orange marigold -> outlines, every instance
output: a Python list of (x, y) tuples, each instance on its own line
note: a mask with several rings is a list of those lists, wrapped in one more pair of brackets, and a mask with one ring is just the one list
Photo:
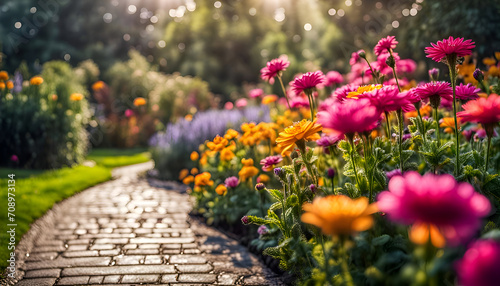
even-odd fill
[(105, 87), (105, 83), (102, 81), (98, 81), (93, 84), (92, 85), (92, 90), (97, 91), (98, 91), (104, 88)]
[(225, 148), (228, 144), (228, 140), (218, 135), (217, 135), (212, 142), (208, 142), (207, 145), (208, 148), (213, 151), (220, 151)]
[(305, 203), (303, 206), (304, 213), (301, 218), (303, 222), (317, 226), (321, 229), (324, 234), (335, 236), (340, 235), (349, 235), (357, 232), (364, 231), (372, 227), (374, 221), (371, 215), (377, 211), (376, 203), (369, 205), (368, 198), (362, 197), (354, 200), (344, 195), (331, 195), (324, 197), (316, 197), (312, 203)]
[(133, 105), (139, 107), (137, 106), (142, 106), (146, 104), (146, 100), (142, 97), (138, 97), (134, 99), (133, 104)]
[(8, 73), (5, 71), (0, 71), (0, 80), (5, 81), (9, 79)]
[(192, 174), (190, 175), (195, 175), (199, 173), (199, 170), (196, 168), (192, 168), (190, 172)]
[(262, 98), (262, 104), (266, 104), (266, 105), (277, 101), (278, 100), (278, 96), (276, 95), (267, 95)]
[(70, 100), (75, 101), (80, 101), (82, 100), (84, 96), (82, 94), (78, 93), (74, 93), (70, 95)]
[(233, 153), (229, 147), (227, 148), (225, 148), (220, 151), (220, 159), (223, 161), (230, 161), (233, 157), (234, 159), (235, 154)]
[(6, 85), (9, 90), (13, 89), (14, 87), (14, 83), (11, 81), (7, 81)]
[[(444, 128), (444, 132), (451, 134), (454, 134), (455, 125), (455, 121), (453, 117), (444, 117), (439, 121), (440, 123), (439, 127)], [(460, 120), (458, 117), (458, 124), (460, 130)]]
[(254, 163), (253, 159), (247, 159), (243, 158), (240, 162), (244, 165), (238, 174), (240, 178), (240, 181), (246, 181), (246, 180), (255, 176), (259, 173), (259, 170), (253, 165)]
[(226, 134), (224, 136), (225, 139), (230, 140), (231, 140), (237, 137), (239, 134), (236, 130), (232, 129), (228, 129), (226, 132)]
[(227, 187), (225, 185), (221, 184), (219, 184), (216, 188), (215, 190), (217, 194), (222, 196), (225, 195), (226, 195), (227, 191)]
[(5, 83), (0, 81), (0, 90), (1, 90), (5, 89), (6, 85)]
[(42, 77), (38, 76), (35, 76), (30, 79), (30, 85), (38, 86), (42, 84), (43, 82), (44, 81)]
[(305, 148), (305, 141), (314, 141), (320, 138), (318, 132), (322, 131), (322, 126), (316, 123), (316, 119), (312, 122), (308, 120), (304, 119), (301, 122), (297, 122), (293, 125), (286, 128), (283, 132), (279, 133), (279, 137), (276, 139), (276, 143), (282, 148), (283, 148), (281, 153), (283, 156), (293, 149), (295, 144), (298, 144), (298, 147), (302, 149)]
[(183, 169), (179, 172), (179, 176), (178, 178), (179, 180), (183, 180), (185, 177), (189, 175), (189, 170), (187, 169)]
[(194, 182), (194, 177), (191, 175), (190, 175), (186, 177), (182, 180), (183, 184), (188, 185), (193, 182)]
[(203, 173), (196, 175), (194, 179), (195, 185), (196, 186), (200, 187), (203, 186), (213, 186), (214, 182), (211, 180), (211, 174), (208, 172), (203, 172)]
[(190, 157), (191, 161), (195, 161), (199, 159), (199, 155), (198, 152), (194, 151), (190, 154)]

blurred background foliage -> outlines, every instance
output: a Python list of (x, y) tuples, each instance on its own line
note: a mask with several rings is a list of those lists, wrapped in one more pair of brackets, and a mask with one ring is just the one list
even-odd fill
[(35, 73), (39, 72), (43, 63), (55, 59), (64, 60), (74, 65), (91, 58), (102, 71), (107, 71), (105, 80), (116, 74), (116, 62), (127, 60), (131, 48), (142, 55), (153, 70), (169, 74), (177, 72), (181, 75), (196, 76), (208, 82), (211, 91), (226, 100), (236, 98), (244, 91), (243, 86), (259, 82), (259, 69), (270, 59), (286, 53), (292, 64), (285, 76), (285, 81), (291, 80), (294, 74), (300, 71), (317, 69), (348, 71), (348, 58), (352, 52), (362, 48), (369, 50), (382, 36), (396, 35), (400, 43), (398, 50), (401, 56), (422, 60), (424, 46), (450, 35), (467, 37), (476, 41), (479, 58), (491, 56), (500, 44), (500, 1), (492, 0), (483, 1), (469, 0), (460, 1), (438, 0), (343, 0), (339, 1), (279, 0), (133, 0), (92, 0), (80, 1), (58, 0), (15, 0), (0, 3), (0, 39), (3, 55), (2, 68), (12, 72), (25, 61), (28, 69)]

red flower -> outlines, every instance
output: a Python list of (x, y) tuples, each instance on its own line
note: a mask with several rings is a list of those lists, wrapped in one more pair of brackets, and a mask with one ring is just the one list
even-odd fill
[(430, 58), (435, 61), (438, 62), (442, 61), (446, 56), (455, 54), (458, 57), (463, 57), (471, 54), (473, 52), (471, 51), (475, 46), (471, 39), (464, 41), (464, 38), (458, 38), (454, 39), (451, 35), (448, 39), (444, 39), (441, 41), (439, 41), (435, 44), (431, 42), (431, 47), (426, 47), (425, 52), (428, 58)]
[(264, 80), (269, 81), (272, 85), (274, 82), (274, 77), (278, 75), (281, 72), (285, 70), (290, 64), (286, 57), (279, 57), (281, 58), (274, 59), (268, 62), (267, 61), (266, 67), (262, 68), (260, 72), (261, 72), (261, 78)]
[(497, 94), (492, 94), (487, 98), (480, 98), (476, 100), (470, 101), (462, 106), (465, 111), (458, 112), (457, 115), (459, 117), (464, 121), (479, 123), (484, 124), (487, 131), (492, 131), (493, 125), (500, 121), (500, 98)]
[(296, 94), (300, 94), (302, 92), (306, 90), (310, 90), (315, 87), (322, 84), (326, 81), (326, 77), (324, 75), (321, 71), (316, 71), (314, 72), (308, 72), (294, 79), (295, 80), (291, 83), (292, 89)]
[(374, 49), (374, 53), (378, 56), (386, 52), (388, 52), (389, 49), (394, 49), (398, 43), (398, 41), (396, 41), (395, 36), (387, 36), (386, 38), (382, 38), (377, 44)]

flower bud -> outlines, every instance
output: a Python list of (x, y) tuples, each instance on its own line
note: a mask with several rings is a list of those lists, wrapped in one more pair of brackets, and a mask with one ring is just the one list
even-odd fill
[(243, 216), (241, 219), (242, 223), (245, 224), (245, 225), (250, 223), (250, 221), (248, 217), (249, 216)]
[(430, 79), (432, 80), (430, 81), (437, 81), (439, 76), (439, 69), (435, 68), (433, 68), (428, 71)]
[(312, 183), (309, 187), (309, 188), (312, 193), (316, 193), (317, 189), (317, 187), (313, 184)]
[(266, 188), (264, 184), (263, 183), (259, 183), (255, 185), (255, 189), (258, 191), (261, 191), (265, 189)]
[(282, 168), (278, 167), (279, 168), (276, 168), (275, 167), (274, 172), (276, 176), (281, 178), (281, 176), (282, 176), (284, 172)]
[(264, 235), (268, 233), (269, 231), (269, 230), (265, 225), (261, 225), (258, 229), (257, 231), (259, 235)]
[(395, 67), (395, 63), (396, 63), (394, 58), (391, 54), (386, 60), (386, 64), (390, 67), (393, 68)]
[(479, 82), (482, 82), (484, 80), (484, 76), (482, 71), (480, 69), (476, 69), (473, 73), (473, 77)]
[(359, 49), (358, 54), (361, 58), (366, 59), (366, 54), (364, 50), (360, 50)]
[(335, 170), (332, 168), (328, 168), (327, 173), (327, 177), (331, 179), (333, 179), (335, 176)]
[(291, 159), (295, 159), (299, 157), (299, 155), (297, 151), (298, 150), (294, 150), (290, 155)]

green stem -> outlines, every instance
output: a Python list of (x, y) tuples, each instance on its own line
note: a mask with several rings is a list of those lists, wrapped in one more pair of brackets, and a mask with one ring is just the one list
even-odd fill
[(288, 108), (291, 109), (291, 108), (287, 94), (280, 74), (277, 75), (277, 76), (279, 80), (283, 92), (287, 102)]
[(436, 122), (436, 135), (438, 147), (440, 146), (440, 134), (439, 125), (438, 112), (438, 108), (434, 108), (433, 113), (434, 111), (434, 119)]
[(456, 70), (455, 65), (456, 61), (456, 57), (450, 57), (448, 63), (449, 70), (450, 74), (450, 78), (453, 91), (453, 110), (455, 129), (456, 157), (455, 168), (455, 172), (454, 173), (456, 178), (459, 174), (459, 154), (460, 150), (459, 139), (459, 133), (457, 117), (456, 96)]
[(421, 115), (420, 110), (419, 108), (415, 108), (417, 109), (418, 116), (418, 120), (420, 125), (419, 130), (422, 136), (424, 144), (425, 142), (426, 144), (426, 137), (424, 125), (423, 120)]
[(485, 155), (486, 157), (485, 162), (486, 160), (485, 169), (484, 174), (485, 172), (485, 175), (488, 170), (489, 161), (489, 157), (491, 142), (491, 136), (488, 136), (487, 139), (487, 144), (486, 155)]
[(390, 132), (391, 129), (390, 126), (389, 113), (386, 111), (384, 111), (385, 116), (386, 120), (386, 135), (389, 140), (390, 140), (391, 137)]
[(352, 286), (354, 285), (352, 277), (349, 271), (348, 260), (348, 258), (346, 246), (346, 239), (342, 238), (341, 237), (340, 249), (341, 261), (341, 265), (343, 277), (343, 284), (345, 285)]
[(403, 113), (402, 109), (399, 109), (397, 112), (399, 131), (399, 149), (400, 165), (401, 173), (403, 173), (403, 165), (402, 150), (402, 146), (404, 127), (404, 120)]
[(350, 153), (351, 163), (352, 164), (355, 176), (356, 183), (358, 184), (358, 188), (362, 187), (361, 186), (359, 180), (357, 171), (356, 166), (354, 155), (355, 146), (354, 145), (353, 139), (352, 136), (349, 140), (351, 147)]
[(378, 78), (377, 78), (375, 73), (369, 61), (365, 58), (364, 59), (367, 63), (372, 73), (372, 76), (376, 84), (379, 84)]
[(368, 138), (365, 136), (363, 140), (363, 145), (365, 161), (365, 172), (369, 179), (370, 184), (369, 185), (369, 202), (372, 203), (373, 201), (373, 194), (372, 177), (373, 179), (372, 172), (374, 166), (369, 170), (368, 171), (367, 164), (367, 155), (369, 154), (367, 148), (368, 150)]
[(311, 93), (310, 91), (306, 93), (308, 97), (310, 105), (311, 119), (312, 122), (314, 119), (314, 99), (312, 93), (312, 91)]

